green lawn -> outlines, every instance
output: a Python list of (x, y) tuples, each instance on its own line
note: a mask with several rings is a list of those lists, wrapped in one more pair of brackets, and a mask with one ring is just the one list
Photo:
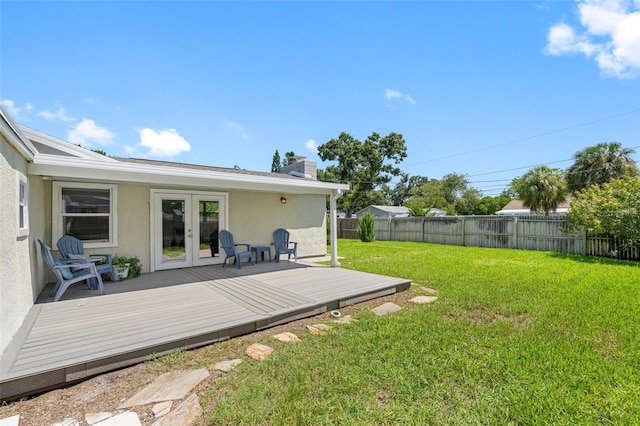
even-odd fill
[(438, 301), (427, 305), (408, 304), (402, 311), (379, 318), (363, 310), (358, 322), (320, 336), (306, 336), (300, 344), (282, 344), (272, 340), (262, 342), (276, 347), (276, 353), (263, 362), (245, 362), (212, 388), (203, 402), (207, 424), (245, 424), (366, 425), (373, 424), (458, 425), (481, 424), (598, 424), (640, 424), (640, 265), (635, 263), (540, 252), (462, 247), (403, 242), (364, 242), (339, 240), (342, 267), (412, 279), (417, 284), (409, 291), (425, 295), (422, 285), (438, 289)]

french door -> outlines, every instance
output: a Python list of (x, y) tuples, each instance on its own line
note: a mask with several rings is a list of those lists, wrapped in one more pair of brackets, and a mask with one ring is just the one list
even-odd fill
[(173, 191), (167, 190), (152, 190), (152, 201), (153, 199), (151, 234), (152, 260), (153, 270), (158, 270), (207, 265), (221, 262), (219, 250), (218, 237), (219, 230), (227, 229), (227, 195), (222, 193)]

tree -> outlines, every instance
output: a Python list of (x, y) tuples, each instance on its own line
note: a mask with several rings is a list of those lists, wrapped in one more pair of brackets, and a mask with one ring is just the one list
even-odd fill
[(451, 215), (465, 215), (472, 214), (473, 210), (481, 195), (477, 189), (469, 187), (469, 182), (465, 175), (455, 173), (451, 173), (444, 176), (442, 180), (432, 179), (423, 183), (418, 187), (411, 188), (409, 192), (412, 196), (405, 205), (409, 202), (416, 203), (425, 209), (437, 208), (445, 211)]
[(602, 187), (592, 186), (576, 193), (571, 203), (571, 208), (568, 214), (569, 223), (576, 229), (608, 234), (616, 238), (623, 248), (631, 247), (640, 243), (640, 178), (627, 176), (602, 185)]
[(281, 158), (278, 150), (276, 150), (273, 156), (271, 170), (272, 173), (280, 173), (282, 168), (281, 162)]
[(635, 152), (633, 149), (623, 148), (619, 142), (609, 142), (598, 144), (587, 148), (574, 154), (574, 162), (567, 171), (567, 180), (570, 191), (574, 193), (594, 185), (600, 186), (608, 182), (627, 176), (638, 176), (639, 172), (635, 162), (631, 156)]
[(402, 205), (412, 197), (412, 192), (424, 184), (430, 182), (427, 177), (417, 175), (413, 176), (410, 176), (406, 173), (401, 173), (400, 181), (392, 189), (385, 185), (383, 185), (383, 191), (387, 199), (391, 205), (398, 206)]
[(512, 186), (516, 193), (519, 199), (523, 201), (524, 206), (530, 208), (531, 213), (538, 213), (543, 212), (548, 216), (550, 211), (556, 209), (558, 204), (566, 200), (567, 191), (566, 184), (563, 178), (562, 173), (559, 169), (545, 166), (538, 166), (531, 170), (521, 177), (515, 178), (512, 182)]
[(493, 215), (508, 203), (512, 199), (506, 195), (501, 195), (496, 197), (487, 196), (483, 197), (476, 203), (474, 207), (473, 214), (478, 215)]
[(292, 151), (290, 151), (285, 153), (285, 157), (282, 163), (282, 167), (284, 167), (293, 163), (294, 161), (295, 153)]
[(408, 215), (411, 217), (419, 217), (426, 216), (426, 211), (419, 203), (410, 201), (406, 205), (409, 209)]
[(363, 143), (343, 131), (336, 139), (332, 139), (318, 147), (319, 158), (323, 161), (334, 161), (338, 164), (329, 166), (319, 175), (323, 180), (337, 182), (349, 183), (352, 187), (348, 192), (338, 199), (338, 208), (345, 211), (349, 218), (353, 212), (372, 204), (386, 204), (386, 200), (380, 188), (391, 180), (393, 176), (398, 176), (402, 171), (393, 165), (398, 164), (407, 156), (405, 142), (401, 134), (391, 133), (383, 138), (377, 133), (372, 133)]

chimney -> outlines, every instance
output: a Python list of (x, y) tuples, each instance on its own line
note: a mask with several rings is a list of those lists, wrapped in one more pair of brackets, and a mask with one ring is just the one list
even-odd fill
[(291, 164), (285, 166), (281, 168), (281, 173), (287, 174), (298, 177), (312, 179), (317, 181), (317, 166), (315, 162), (306, 160), (304, 159), (307, 157), (299, 156), (290, 157), (294, 160)]

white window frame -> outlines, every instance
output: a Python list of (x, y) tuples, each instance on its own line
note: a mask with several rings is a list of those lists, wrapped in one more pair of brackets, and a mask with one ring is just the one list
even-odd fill
[(110, 212), (108, 213), (109, 221), (109, 240), (101, 242), (93, 242), (87, 241), (83, 242), (84, 248), (116, 247), (118, 245), (117, 234), (117, 185), (111, 184), (84, 183), (72, 182), (54, 181), (52, 195), (52, 241), (57, 242), (64, 234), (62, 218), (67, 214), (63, 214), (62, 197), (62, 190), (68, 188), (73, 188), (108, 189), (110, 192)]
[(28, 179), (24, 174), (17, 172), (16, 186), (17, 194), (17, 212), (16, 216), (17, 220), (17, 237), (23, 237), (29, 235), (29, 188)]

